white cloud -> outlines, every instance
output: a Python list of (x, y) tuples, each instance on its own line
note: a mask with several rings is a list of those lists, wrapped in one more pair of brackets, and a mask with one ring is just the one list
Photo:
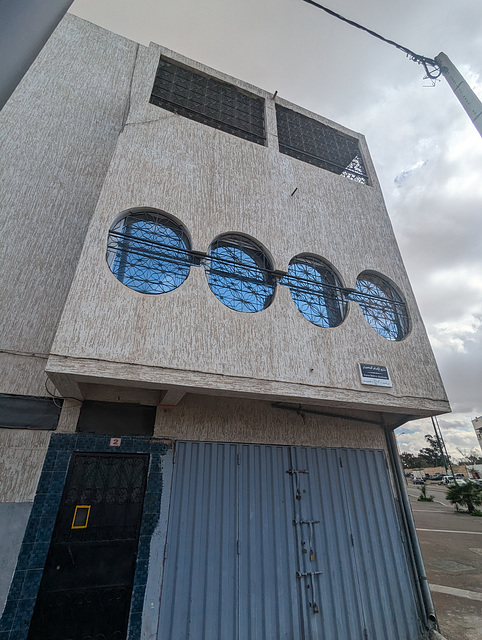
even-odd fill
[(394, 181), (397, 186), (397, 189), (401, 187), (403, 182), (407, 180), (416, 170), (424, 166), (428, 161), (418, 160), (414, 165), (409, 168), (402, 171), (399, 175), (395, 176)]
[(481, 337), (482, 319), (474, 317), (473, 315), (468, 315), (457, 321), (437, 323), (433, 326), (434, 334), (430, 334), (431, 342), (434, 348), (454, 350), (462, 353), (466, 353), (471, 343), (477, 342), (477, 339)]
[[(456, 414), (452, 414), (448, 417), (439, 417), (438, 420), (441, 432), (449, 455), (455, 459), (460, 459), (461, 457), (459, 450), (470, 452), (475, 450), (478, 455), (482, 455), (482, 451), (478, 443), (471, 421), (476, 415)], [(397, 441), (400, 452), (408, 452), (417, 455), (419, 450), (428, 446), (425, 437), (426, 434), (434, 436), (434, 429), (431, 419), (423, 419), (408, 423), (396, 430)]]

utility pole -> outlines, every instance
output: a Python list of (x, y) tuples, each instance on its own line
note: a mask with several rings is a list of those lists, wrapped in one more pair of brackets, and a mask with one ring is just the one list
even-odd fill
[(437, 441), (439, 444), (443, 459), (444, 459), (444, 465), (447, 472), (447, 466), (450, 467), (451, 474), (454, 480), (455, 484), (458, 484), (457, 480), (454, 473), (451, 460), (448, 454), (441, 430), (437, 418), (432, 416), (431, 418), (435, 433)]
[(459, 72), (445, 53), (441, 52), (435, 57), (435, 61), (439, 66), (442, 74), (448, 83), (455, 95), (482, 137), (482, 103)]
[(439, 449), (441, 457), (445, 470), (446, 474), (448, 474), (448, 469), (447, 460), (446, 456), (444, 452), (444, 448), (442, 444), (443, 440), (442, 434), (439, 435), (436, 424), (433, 417), (432, 418), (432, 422), (434, 429), (436, 439)]
[(442, 52), (434, 59), (423, 56), (414, 52), (406, 47), (384, 37), (372, 30), (356, 22), (345, 17), (313, 0), (302, 0), (305, 2), (312, 5), (334, 17), (353, 26), (386, 43), (397, 48), (403, 52), (413, 61), (423, 66), (426, 72), (428, 78), (435, 82), (442, 74), (446, 80), (481, 136), (482, 136), (482, 103), (469, 86), (463, 77), (450, 60), (446, 54)]

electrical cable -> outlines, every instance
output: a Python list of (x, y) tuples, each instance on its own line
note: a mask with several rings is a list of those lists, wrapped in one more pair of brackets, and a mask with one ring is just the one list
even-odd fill
[(55, 400), (68, 400), (66, 399), (74, 400), (78, 402), (82, 402), (82, 400), (78, 398), (69, 396), (59, 396), (52, 392), (48, 389), (48, 383), (49, 379), (47, 378), (46, 377), (44, 385), (47, 392), (49, 396), (53, 399), (54, 403), (58, 408), (62, 408), (62, 405), (58, 405)]
[(395, 47), (403, 52), (412, 60), (423, 66), (427, 75), (430, 79), (435, 80), (439, 78), (442, 72), (440, 65), (433, 59), (420, 55), (392, 40), (386, 38), (366, 27), (341, 15), (334, 11), (312, 0), (302, 0), (324, 11), (330, 15), (355, 27), (381, 40), (382, 41)]

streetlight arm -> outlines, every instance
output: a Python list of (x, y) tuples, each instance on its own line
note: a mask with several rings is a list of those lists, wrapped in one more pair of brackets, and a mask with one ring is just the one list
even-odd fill
[(446, 54), (442, 52), (435, 57), (435, 60), (440, 67), (442, 73), (455, 95), (466, 112), (482, 137), (482, 103), (470, 87), (467, 82), (453, 64)]

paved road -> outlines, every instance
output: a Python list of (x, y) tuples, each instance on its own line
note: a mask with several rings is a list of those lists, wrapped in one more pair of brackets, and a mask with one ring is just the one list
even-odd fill
[(434, 496), (434, 503), (416, 501), (420, 493), (419, 487), (409, 483), (407, 488), (409, 495), (428, 579), (431, 587), (434, 604), (442, 633), (447, 640), (482, 640), (482, 518), (470, 516), (466, 513), (457, 513), (445, 498), (446, 489), (438, 485), (427, 484), (427, 494)]

